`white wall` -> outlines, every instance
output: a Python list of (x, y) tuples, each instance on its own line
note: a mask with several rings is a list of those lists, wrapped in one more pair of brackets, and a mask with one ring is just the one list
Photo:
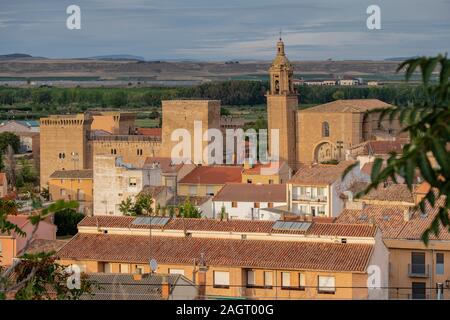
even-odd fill
[[(235, 208), (232, 207), (232, 201), (213, 201), (213, 208), (215, 217), (219, 217), (223, 205), (225, 208), (225, 210), (228, 215), (229, 219), (233, 219), (254, 220), (261, 220), (261, 217), (259, 215), (259, 209), (254, 207), (254, 202), (237, 202), (237, 207)], [(274, 202), (273, 205), (275, 207), (281, 206), (285, 206), (287, 202)], [(268, 202), (260, 202), (260, 209), (268, 208)], [(265, 211), (264, 215), (263, 220), (271, 220), (267, 218), (267, 216)], [(253, 219), (252, 218), (252, 211), (253, 213)]]
[[(145, 170), (132, 168), (123, 163), (120, 157), (98, 155), (94, 157), (93, 174), (93, 179), (94, 215), (123, 215), (119, 210), (119, 206), (121, 202), (129, 197), (133, 199), (140, 193), (145, 185), (160, 185), (161, 181), (161, 169), (159, 168)], [(135, 186), (130, 186), (130, 179), (134, 178), (136, 182)]]

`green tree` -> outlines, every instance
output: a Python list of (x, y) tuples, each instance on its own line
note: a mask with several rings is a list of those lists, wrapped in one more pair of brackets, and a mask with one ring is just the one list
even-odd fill
[(119, 206), (119, 211), (124, 215), (128, 216), (132, 216), (136, 215), (134, 209), (134, 205), (132, 200), (131, 197), (128, 197), (124, 200), (122, 200)]
[(55, 213), (54, 218), (54, 222), (57, 227), (57, 236), (75, 235), (78, 232), (77, 225), (85, 216), (81, 213), (77, 212), (75, 209), (71, 209), (67, 208), (68, 209), (61, 210)]
[[(375, 159), (371, 174), (372, 181), (368, 187), (357, 196), (365, 194), (390, 178), (397, 183), (397, 176), (402, 177), (411, 191), (412, 189), (416, 172), (419, 172), (421, 176), (431, 187), (427, 194), (419, 203), (416, 209), (424, 212), (427, 206), (438, 209), (438, 213), (430, 225), (422, 235), (423, 243), (428, 244), (430, 234), (438, 235), (441, 226), (450, 231), (450, 220), (449, 216), (450, 204), (450, 87), (449, 79), (450, 73), (450, 60), (445, 56), (440, 55), (432, 58), (423, 57), (406, 61), (399, 66), (398, 71), (406, 67), (406, 81), (410, 79), (414, 72), (419, 68), (422, 76), (422, 87), (425, 97), (422, 103), (407, 104), (382, 110), (377, 110), (373, 112), (380, 112), (380, 122), (387, 117), (391, 120), (399, 119), (403, 127), (403, 131), (409, 134), (410, 142), (404, 146), (402, 152), (397, 155), (394, 151), (388, 158), (383, 169), (383, 159), (379, 158)], [(439, 73), (439, 78), (437, 82), (431, 82), (432, 73), (437, 69)], [(343, 174), (347, 174), (353, 165)]]
[(9, 132), (3, 132), (1, 133), (0, 134), (0, 153), (4, 154), (7, 150), (7, 147), (10, 145), (15, 153), (18, 153), (20, 148), (20, 138), (16, 134)]
[(178, 206), (179, 214), (179, 216), (186, 218), (201, 218), (201, 210), (200, 210), (192, 204), (189, 197), (188, 196), (185, 200), (184, 204)]
[[(55, 262), (55, 258), (52, 252), (48, 253), (26, 254), (19, 259), (15, 259), (10, 267), (4, 268), (0, 268), (0, 299), (4, 299), (9, 292), (16, 292), (16, 299), (49, 299), (54, 298), (47, 291), (50, 287), (55, 290), (57, 299), (77, 299), (84, 293), (90, 294), (93, 283), (87, 281), (85, 277), (81, 279), (81, 285), (80, 289), (69, 289), (66, 284), (66, 280), (71, 274), (66, 273), (64, 268)], [(33, 227), (31, 231), (28, 235), (16, 225), (8, 221), (8, 216), (17, 214), (17, 205), (13, 200), (4, 198), (0, 200), (0, 232), (9, 234), (14, 231), (20, 236), (28, 236), (22, 251), (26, 252), (34, 238), (39, 226), (40, 222), (49, 216), (62, 210), (69, 209), (74, 209), (78, 207), (77, 201), (67, 201), (60, 200), (52, 204), (46, 208), (42, 208), (42, 202), (38, 199), (33, 197), (32, 206), (33, 213), (29, 215), (29, 219)]]
[(344, 92), (343, 92), (340, 90), (336, 91), (332, 94), (332, 96), (333, 100), (337, 100), (344, 99), (345, 95)]
[(137, 197), (136, 201), (134, 205), (134, 211), (136, 215), (152, 215), (154, 210), (153, 209), (153, 200), (151, 196), (146, 194), (145, 194), (140, 193)]

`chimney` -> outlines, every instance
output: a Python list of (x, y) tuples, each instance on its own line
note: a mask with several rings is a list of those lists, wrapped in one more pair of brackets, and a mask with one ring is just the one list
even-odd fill
[(161, 291), (161, 296), (163, 300), (167, 300), (169, 299), (170, 291), (170, 287), (167, 274), (162, 276)]
[(198, 295), (200, 300), (204, 300), (206, 296), (206, 277), (207, 267), (205, 266), (201, 266), (199, 267), (198, 276), (198, 286), (199, 290), (198, 291)]
[(405, 209), (403, 213), (403, 217), (405, 222), (409, 222), (411, 217), (411, 213), (409, 208), (408, 208), (406, 209)]
[(133, 276), (133, 280), (137, 281), (141, 281), (142, 279), (142, 274), (138, 273), (134, 273)]

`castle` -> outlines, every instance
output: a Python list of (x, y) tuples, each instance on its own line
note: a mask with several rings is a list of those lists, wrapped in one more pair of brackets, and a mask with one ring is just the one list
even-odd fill
[[(41, 187), (45, 187), (51, 174), (58, 170), (71, 170), (92, 169), (94, 156), (102, 154), (122, 155), (123, 161), (137, 167), (142, 166), (147, 157), (170, 157), (172, 149), (178, 142), (172, 142), (171, 135), (175, 129), (185, 129), (194, 137), (194, 121), (202, 121), (202, 130), (213, 129), (220, 129), (220, 100), (172, 100), (162, 102), (162, 129), (160, 135), (140, 135), (134, 126), (135, 114), (126, 112), (90, 112), (74, 115), (54, 115), (41, 119), (41, 127), (40, 142), (41, 146), (40, 177)], [(298, 97), (294, 84), (294, 68), (286, 56), (284, 44), (281, 37), (277, 44), (277, 53), (269, 70), (270, 78), (270, 86), (266, 96), (267, 102), (268, 129), (279, 129), (279, 153), (280, 161), (286, 161), (293, 172), (303, 163), (321, 163), (345, 159), (350, 149), (368, 140), (394, 139), (401, 129), (397, 121), (390, 124), (387, 120), (378, 124), (378, 114), (366, 112), (375, 109), (390, 107), (390, 105), (376, 99), (354, 100), (339, 100), (303, 110), (298, 110)], [(192, 148), (192, 158), (196, 164), (207, 164), (200, 161), (195, 162), (194, 152), (196, 148)], [(203, 149), (209, 142), (203, 142)]]

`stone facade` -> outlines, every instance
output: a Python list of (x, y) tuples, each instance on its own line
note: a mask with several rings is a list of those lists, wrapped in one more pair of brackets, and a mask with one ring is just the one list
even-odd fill
[(178, 140), (172, 142), (172, 133), (177, 129), (185, 129), (190, 134), (191, 140), (191, 159), (196, 164), (207, 164), (207, 159), (201, 159), (204, 148), (208, 145), (208, 141), (202, 141), (201, 146), (201, 150), (196, 150), (194, 141), (196, 138), (200, 141), (201, 137), (196, 136), (194, 125), (194, 121), (201, 121), (202, 127), (201, 136), (208, 129), (215, 129), (220, 130), (220, 111), (221, 105), (219, 100), (171, 100), (162, 102), (162, 143), (161, 156), (166, 157), (171, 157), (172, 148), (179, 143)]
[(40, 182), (41, 188), (47, 186), (50, 175), (57, 170), (76, 170), (88, 168), (90, 154), (87, 149), (92, 118), (89, 114), (78, 114), (76, 115), (55, 115), (45, 118), (41, 118), (40, 125)]

